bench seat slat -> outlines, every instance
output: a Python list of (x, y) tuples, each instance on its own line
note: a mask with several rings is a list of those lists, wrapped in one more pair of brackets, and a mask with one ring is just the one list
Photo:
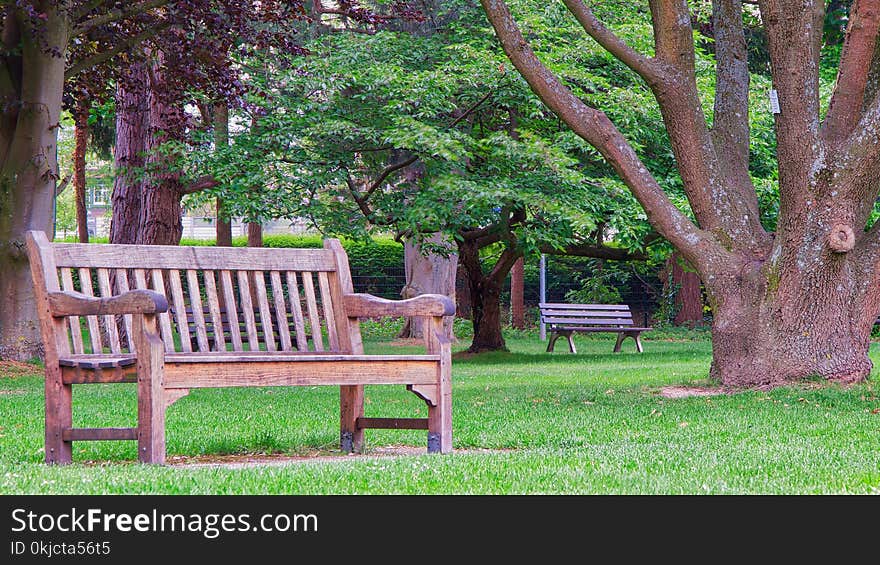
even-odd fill
[(548, 303), (541, 303), (539, 306), (541, 310), (550, 309), (579, 310), (622, 310), (629, 311), (629, 305), (585, 304)]
[(132, 366), (136, 364), (136, 359), (134, 355), (101, 355), (81, 354), (79, 355), (72, 355), (63, 357), (59, 359), (59, 365), (63, 367), (78, 367), (81, 369), (103, 369), (122, 368)]
[(550, 318), (543, 321), (547, 324), (554, 325), (559, 324), (593, 326), (632, 326), (633, 322), (632, 319), (576, 319), (554, 318)]
[(614, 311), (596, 310), (557, 310), (541, 310), (542, 316), (549, 317), (594, 317), (598, 318), (605, 317), (631, 317), (631, 312), (618, 310)]
[(563, 326), (551, 328), (554, 330), (565, 331), (592, 332), (639, 332), (652, 330), (654, 328), (648, 327), (636, 327), (632, 326), (620, 327), (596, 327), (574, 326), (568, 327)]

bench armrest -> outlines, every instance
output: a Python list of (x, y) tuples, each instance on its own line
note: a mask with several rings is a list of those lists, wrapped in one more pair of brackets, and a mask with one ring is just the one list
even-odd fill
[(343, 300), (346, 313), (348, 317), (411, 316), (451, 316), (455, 314), (455, 304), (449, 297), (439, 294), (425, 294), (403, 300), (390, 300), (363, 293), (345, 294)]
[(168, 311), (168, 300), (161, 294), (152, 290), (136, 289), (111, 297), (90, 297), (76, 291), (58, 291), (50, 292), (48, 296), (51, 315), (56, 317), (73, 316), (108, 315), (127, 314), (153, 314)]

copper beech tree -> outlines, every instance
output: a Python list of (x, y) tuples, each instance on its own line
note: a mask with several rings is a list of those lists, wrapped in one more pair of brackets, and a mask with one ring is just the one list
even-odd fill
[(775, 121), (779, 194), (776, 232), (768, 232), (759, 221), (758, 197), (749, 174), (749, 71), (741, 0), (713, 0), (716, 82), (711, 122), (701, 104), (696, 80), (694, 34), (687, 0), (649, 0), (654, 46), (652, 55), (636, 50), (597, 18), (589, 3), (579, 0), (562, 0), (587, 35), (643, 79), (659, 105), (693, 218), (675, 206), (607, 115), (578, 98), (535, 55), (506, 4), (500, 0), (480, 0), (506, 54), (539, 97), (578, 135), (596, 148), (613, 167), (648, 214), (648, 220), (701, 275), (713, 311), (711, 376), (727, 387), (769, 387), (816, 375), (837, 383), (865, 380), (873, 366), (868, 356), (870, 332), (880, 308), (880, 224), (868, 222), (880, 189), (880, 104), (873, 65), (880, 21), (880, 1), (855, 0), (851, 8), (836, 79), (826, 112), (820, 101), (819, 64), (825, 6), (821, 0), (762, 0), (747, 3), (756, 8), (766, 33), (773, 87), (779, 100)]

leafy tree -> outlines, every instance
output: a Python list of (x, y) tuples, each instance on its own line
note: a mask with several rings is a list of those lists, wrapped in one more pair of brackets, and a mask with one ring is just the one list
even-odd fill
[[(880, 119), (880, 101), (870, 81), (880, 18), (874, 2), (853, 1), (834, 85), (826, 88), (822, 57), (825, 4), (818, 1), (759, 0), (756, 7), (736, 0), (714, 0), (715, 87), (712, 101), (701, 96), (698, 52), (687, 2), (650, 1), (653, 44), (634, 42), (625, 29), (610, 25), (617, 2), (590, 5), (580, 0), (563, 1), (585, 33), (627, 67), (650, 88), (660, 108), (693, 219), (682, 212), (611, 118), (596, 105), (575, 95), (562, 77), (540, 59), (515, 17), (505, 2), (483, 0), (482, 4), (509, 58), (534, 90), (572, 130), (601, 153), (644, 208), (653, 227), (676, 247), (702, 278), (713, 308), (713, 376), (726, 386), (771, 386), (815, 375), (839, 382), (861, 381), (869, 374), (868, 337), (880, 307), (878, 224), (871, 219), (877, 194), (876, 171), (880, 164), (875, 131)], [(780, 111), (774, 114), (778, 181), (778, 215), (773, 227), (763, 225), (759, 185), (750, 175), (750, 96), (767, 93), (751, 89), (743, 21), (745, 12), (760, 18), (766, 36), (772, 76)]]

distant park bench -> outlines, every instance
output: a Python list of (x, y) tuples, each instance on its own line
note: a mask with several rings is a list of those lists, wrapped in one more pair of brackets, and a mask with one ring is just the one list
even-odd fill
[[(338, 240), (326, 239), (323, 249), (271, 249), (50, 243), (43, 232), (28, 232), (28, 249), (45, 351), (45, 460), (49, 463), (70, 463), (72, 442), (86, 440), (137, 440), (139, 461), (162, 464), (165, 459), (165, 409), (194, 388), (254, 386), (313, 385), (340, 385), (340, 438), (343, 451), (361, 451), (365, 428), (426, 429), (428, 452), (451, 452), (451, 346), (443, 331), (443, 317), (455, 314), (453, 301), (441, 295), (422, 295), (411, 299), (394, 301), (354, 292), (347, 257)], [(72, 424), (72, 385), (76, 384), (137, 382), (137, 427), (127, 428), (75, 428)], [(425, 354), (364, 355), (358, 319), (381, 316), (423, 316), (427, 322)], [(364, 384), (402, 385), (427, 403), (427, 418), (377, 418), (364, 415)]]
[(552, 353), (556, 340), (562, 337), (567, 338), (571, 354), (577, 352), (571, 335), (577, 332), (611, 332), (619, 334), (613, 352), (620, 352), (623, 340), (628, 337), (633, 338), (638, 352), (642, 352), (643, 348), (639, 333), (653, 329), (649, 327), (635, 327), (629, 305), (588, 304), (542, 303), (539, 306), (541, 322), (545, 324), (551, 333), (546, 351)]

